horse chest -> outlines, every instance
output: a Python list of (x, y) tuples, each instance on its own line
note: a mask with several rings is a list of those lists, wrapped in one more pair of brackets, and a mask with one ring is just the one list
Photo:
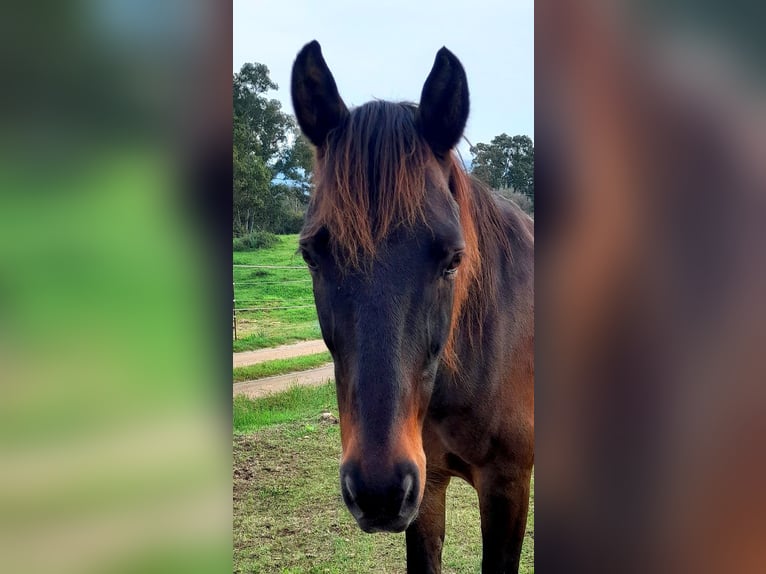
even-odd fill
[(469, 471), (469, 467), (482, 465), (490, 455), (492, 442), (492, 435), (484, 424), (468, 413), (447, 416), (438, 421), (432, 421), (431, 428), (432, 440), (426, 442), (426, 455), (430, 462), (464, 478)]

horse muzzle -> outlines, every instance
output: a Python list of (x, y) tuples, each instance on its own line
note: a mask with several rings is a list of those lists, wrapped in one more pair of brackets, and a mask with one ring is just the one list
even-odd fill
[(345, 503), (361, 528), (366, 532), (403, 532), (415, 518), (420, 502), (421, 495), (420, 472), (417, 466), (412, 462), (401, 462), (388, 471), (363, 472), (361, 465), (355, 462), (347, 462), (341, 467), (340, 478), (342, 495)]

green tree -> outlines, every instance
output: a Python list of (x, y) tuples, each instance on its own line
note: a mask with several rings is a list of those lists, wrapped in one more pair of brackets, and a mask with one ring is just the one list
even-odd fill
[(523, 194), (530, 198), (533, 209), (534, 203), (534, 145), (530, 137), (523, 135), (509, 136), (504, 133), (495, 137), (489, 144), (479, 143), (471, 147), (470, 151), (473, 157), (472, 168), (472, 174), (494, 189), (510, 189)]
[(267, 99), (266, 91), (279, 89), (277, 85), (270, 80), (268, 68), (264, 64), (246, 63), (242, 67), (240, 72), (233, 76), (234, 115), (248, 131), (242, 143), (248, 145), (248, 151), (259, 155), (265, 164), (273, 168), (284, 152), (284, 146), (294, 125), (291, 117), (282, 111), (280, 102), (275, 99)]
[(310, 187), (313, 153), (310, 145), (300, 133), (293, 118), (282, 111), (279, 101), (267, 97), (268, 91), (279, 88), (270, 78), (268, 69), (264, 64), (246, 63), (233, 77), (234, 231), (239, 235), (250, 233), (255, 229), (274, 231), (294, 230), (298, 226), (307, 202)]
[(313, 148), (309, 142), (297, 127), (293, 126), (295, 136), (293, 142), (286, 150), (276, 167), (283, 178), (291, 182), (296, 189), (297, 195), (307, 198), (310, 190), (313, 160)]
[(257, 216), (264, 208), (270, 194), (271, 171), (260, 156), (252, 151), (242, 142), (250, 137), (249, 130), (243, 125), (240, 117), (234, 116), (233, 179), (233, 194), (234, 232), (238, 235), (243, 235), (251, 232), (255, 226)]

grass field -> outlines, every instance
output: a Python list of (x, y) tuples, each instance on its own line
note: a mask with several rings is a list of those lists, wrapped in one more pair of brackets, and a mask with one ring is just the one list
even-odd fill
[(253, 432), (278, 423), (291, 422), (302, 422), (309, 425), (324, 411), (337, 411), (334, 382), (331, 381), (323, 385), (315, 387), (301, 386), (294, 386), (286, 391), (267, 396), (256, 400), (251, 400), (241, 395), (234, 398), (233, 407), (233, 425), (235, 435)]
[[(290, 574), (405, 573), (405, 534), (365, 534), (360, 530), (342, 502), (338, 484), (338, 465), (340, 458), (339, 425), (320, 421), (319, 414), (327, 409), (337, 416), (334, 385), (330, 383), (317, 388), (297, 387), (284, 393), (252, 401), (238, 396), (234, 403), (233, 478), (234, 573), (277, 573)], [(448, 490), (445, 545), (443, 555), (443, 573), (476, 573), (480, 571), (481, 543), (477, 497), (474, 490), (460, 479), (453, 479)], [(520, 571), (527, 574), (534, 572), (534, 487), (533, 483), (528, 524)]]
[(323, 352), (314, 354), (284, 359), (277, 359), (257, 364), (233, 368), (233, 382), (239, 382), (295, 372), (315, 368), (333, 361), (329, 352)]
[[(238, 339), (232, 343), (234, 352), (274, 346), (300, 340), (316, 339), (321, 337), (314, 306), (310, 274), (301, 257), (297, 252), (298, 235), (281, 235), (275, 247), (250, 251), (234, 251), (233, 256), (233, 265), (258, 265), (282, 267), (297, 267), (297, 269), (268, 269), (233, 267), (235, 289), (236, 308), (270, 308), (265, 310), (237, 312)], [(300, 307), (282, 310), (281, 307)]]

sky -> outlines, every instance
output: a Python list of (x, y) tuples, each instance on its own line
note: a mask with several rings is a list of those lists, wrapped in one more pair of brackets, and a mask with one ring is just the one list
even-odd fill
[[(342, 98), (348, 106), (360, 105), (372, 99), (417, 102), (438, 50), (445, 45), (461, 60), (467, 74), (472, 108), (464, 135), (471, 143), (488, 142), (499, 134), (534, 136), (533, 0), (475, 0), (468, 2), (421, 0), (377, 0), (372, 2), (345, 0), (234, 0), (233, 45), (234, 73), (246, 62), (259, 62), (269, 67), (271, 79), (280, 87), (268, 95), (281, 101), (284, 110), (293, 113), (289, 92), (291, 68), (296, 55), (303, 45), (315, 39), (321, 44), (324, 57), (334, 76)], [(458, 147), (465, 160), (469, 160), (468, 143), (462, 142)]]

